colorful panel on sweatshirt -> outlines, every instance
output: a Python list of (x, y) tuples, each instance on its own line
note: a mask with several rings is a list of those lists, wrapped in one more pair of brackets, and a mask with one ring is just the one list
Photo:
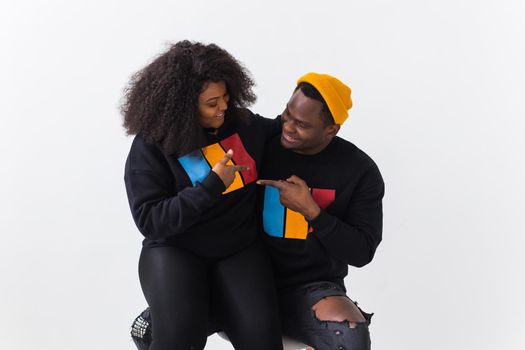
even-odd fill
[(237, 172), (233, 182), (222, 194), (228, 193), (243, 187), (243, 186), (256, 180), (257, 174), (255, 162), (246, 150), (238, 134), (235, 134), (219, 142), (209, 145), (199, 150), (179, 158), (178, 159), (194, 186), (199, 182), (203, 181), (217, 162), (224, 157), (228, 149), (232, 149), (234, 153), (232, 159), (226, 164), (231, 165), (246, 165), (250, 168), (241, 172)]
[(264, 230), (268, 235), (278, 237), (283, 237), (284, 228), (285, 208), (280, 202), (279, 189), (269, 186), (265, 186), (264, 198), (263, 219), (263, 226)]
[[(303, 215), (283, 206), (280, 201), (280, 197), (279, 190), (270, 186), (265, 186), (263, 212), (263, 227), (265, 232), (271, 236), (292, 239), (306, 239), (308, 233), (312, 231)], [(322, 210), (326, 208), (335, 200), (335, 190), (329, 189), (319, 189), (311, 188), (312, 197)]]
[(297, 239), (306, 239), (308, 232), (308, 223), (303, 215), (288, 208), (286, 208), (286, 222), (285, 227), (284, 238)]
[(238, 134), (233, 134), (233, 135), (219, 142), (225, 150), (233, 149), (233, 155), (234, 164), (247, 166), (250, 168), (242, 171), (240, 173), (243, 179), (244, 184), (246, 185), (257, 180), (257, 172), (256, 163), (250, 155), (246, 150)]
[[(220, 160), (224, 157), (226, 152), (218, 142), (214, 144), (210, 145), (203, 148), (203, 153), (205, 157), (209, 164), (213, 166)], [(239, 173), (240, 172), (236, 172), (235, 177), (233, 183), (222, 193), (225, 194), (243, 187), (243, 182)], [(231, 166), (236, 164), (231, 161), (235, 159), (231, 159), (226, 164)]]
[(325, 209), (331, 204), (332, 204), (335, 199), (335, 190), (331, 189), (321, 189), (313, 188), (311, 191), (312, 196), (314, 200), (319, 206), (321, 209)]
[(198, 182), (202, 182), (212, 169), (204, 157), (201, 150), (198, 150), (182, 157), (178, 158), (179, 162), (182, 166), (189, 177), (194, 187)]

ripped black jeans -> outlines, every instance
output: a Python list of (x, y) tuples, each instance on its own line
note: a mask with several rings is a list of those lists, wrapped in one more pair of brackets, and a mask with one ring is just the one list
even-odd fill
[(326, 321), (320, 321), (316, 316), (312, 307), (319, 301), (324, 298), (331, 296), (346, 296), (346, 292), (342, 287), (335, 283), (326, 281), (322, 281), (287, 289), (279, 294), (279, 300), (281, 317), (283, 329), (283, 334), (296, 339), (312, 347), (316, 350), (326, 350), (330, 349), (349, 350), (370, 350), (371, 344), (368, 326), (369, 325), (373, 314), (369, 314), (359, 309), (367, 322), (360, 323), (354, 328), (350, 328), (348, 322)]

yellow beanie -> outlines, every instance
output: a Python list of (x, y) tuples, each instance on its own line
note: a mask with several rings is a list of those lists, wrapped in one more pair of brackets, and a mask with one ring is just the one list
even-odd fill
[(297, 80), (297, 84), (304, 82), (309, 83), (317, 89), (325, 101), (331, 113), (336, 124), (343, 124), (348, 116), (348, 110), (352, 107), (351, 92), (350, 88), (335, 77), (325, 74), (320, 74), (311, 72), (304, 75)]

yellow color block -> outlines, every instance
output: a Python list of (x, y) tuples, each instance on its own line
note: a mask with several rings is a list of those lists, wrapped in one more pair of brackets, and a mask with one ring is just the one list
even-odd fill
[[(216, 143), (203, 148), (203, 153), (209, 164), (213, 167), (220, 160), (225, 156), (225, 152), (219, 144)], [(240, 172), (236, 172), (234, 182), (222, 193), (224, 194), (238, 189), (243, 187), (242, 179), (239, 173)], [(231, 159), (226, 165), (234, 165)]]
[(286, 215), (285, 238), (300, 239), (306, 239), (308, 232), (308, 224), (303, 215), (297, 212), (291, 210), (287, 208), (286, 211)]

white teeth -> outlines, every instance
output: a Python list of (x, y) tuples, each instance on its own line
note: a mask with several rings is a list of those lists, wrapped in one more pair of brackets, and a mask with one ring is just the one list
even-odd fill
[(289, 136), (285, 134), (283, 134), (283, 137), (288, 141), (292, 142), (296, 141), (296, 139)]

